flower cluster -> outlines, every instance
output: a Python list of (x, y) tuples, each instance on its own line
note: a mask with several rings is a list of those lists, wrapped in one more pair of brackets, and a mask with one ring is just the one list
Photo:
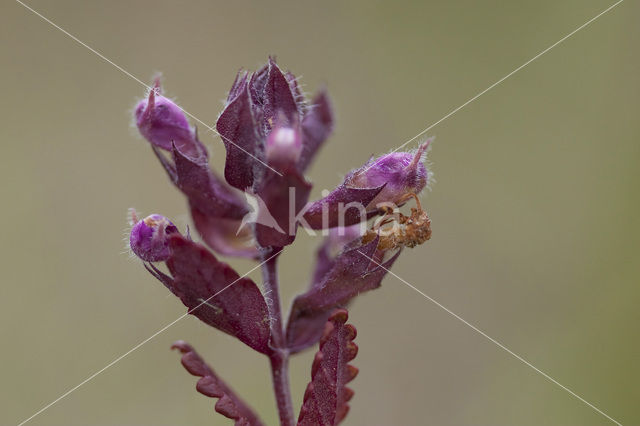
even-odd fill
[[(311, 186), (304, 173), (333, 129), (333, 112), (327, 95), (323, 90), (309, 101), (303, 94), (293, 73), (282, 71), (272, 58), (256, 72), (240, 72), (234, 81), (215, 127), (227, 151), (223, 178), (209, 168), (209, 154), (180, 107), (162, 94), (159, 81), (135, 109), (135, 121), (142, 136), (147, 140), (173, 185), (185, 195), (195, 229), (204, 244), (196, 243), (187, 232), (183, 233), (168, 219), (156, 213), (140, 220), (134, 215), (130, 238), (131, 251), (143, 261), (145, 268), (183, 302), (188, 312), (207, 324), (234, 337), (270, 359), (275, 394), (281, 425), (296, 425), (288, 383), (288, 357), (319, 343), (297, 425), (336, 425), (346, 416), (353, 393), (346, 385), (358, 372), (349, 362), (356, 356), (355, 328), (347, 323), (347, 307), (358, 294), (378, 287), (403, 247), (412, 247), (431, 237), (430, 221), (419, 205), (408, 218), (395, 210), (427, 185), (430, 175), (424, 164), (428, 141), (412, 152), (394, 152), (372, 160), (347, 174), (343, 182), (321, 199), (309, 202)], [(294, 299), (286, 325), (280, 309), (276, 262), (283, 249), (293, 243), (300, 225), (309, 230), (325, 230), (328, 234), (318, 250), (316, 264), (307, 290)], [(218, 399), (215, 410), (241, 425), (261, 425), (259, 417), (200, 357), (188, 343), (178, 342), (173, 346), (182, 353), (182, 363), (189, 372), (199, 377), (197, 391)], [(261, 263), (264, 278), (262, 291), (251, 279), (239, 275), (232, 267), (218, 259), (217, 255), (251, 258)], [(382, 226), (391, 223), (400, 227), (383, 236), (381, 226), (363, 232), (362, 225), (379, 214)]]

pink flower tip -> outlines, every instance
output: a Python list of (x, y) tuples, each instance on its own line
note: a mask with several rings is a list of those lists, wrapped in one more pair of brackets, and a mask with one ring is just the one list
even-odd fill
[(289, 165), (293, 165), (297, 163), (302, 150), (302, 139), (300, 131), (297, 128), (286, 125), (277, 124), (268, 135), (265, 147), (265, 152), (268, 162), (276, 166), (285, 167)]

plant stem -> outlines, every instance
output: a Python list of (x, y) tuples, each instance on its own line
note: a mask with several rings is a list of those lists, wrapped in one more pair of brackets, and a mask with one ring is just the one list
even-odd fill
[(267, 261), (263, 265), (262, 270), (265, 292), (270, 300), (269, 306), (271, 321), (271, 341), (273, 349), (269, 356), (272, 374), (272, 378), (281, 425), (282, 426), (293, 426), (295, 421), (290, 390), (288, 365), (289, 353), (286, 349), (280, 301), (277, 268), (277, 259), (281, 248), (273, 248), (275, 249), (263, 252), (263, 259)]
[(289, 382), (288, 360), (289, 356), (288, 352), (284, 351), (281, 352), (277, 351), (270, 356), (272, 377), (281, 426), (295, 426), (295, 421), (291, 397)]

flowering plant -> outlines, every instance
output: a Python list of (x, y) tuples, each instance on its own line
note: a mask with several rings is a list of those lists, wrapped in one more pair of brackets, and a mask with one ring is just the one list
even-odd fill
[[(309, 102), (303, 94), (293, 73), (282, 71), (272, 59), (255, 73), (239, 72), (215, 126), (226, 148), (224, 179), (210, 169), (207, 151), (183, 112), (173, 101), (162, 95), (159, 81), (135, 110), (136, 125), (156, 155), (172, 183), (186, 196), (194, 226), (205, 245), (195, 242), (187, 230), (183, 233), (167, 218), (156, 213), (140, 220), (132, 209), (130, 248), (144, 263), (145, 268), (183, 302), (190, 313), (208, 325), (235, 337), (270, 360), (274, 389), (281, 425), (296, 425), (289, 387), (288, 357), (319, 343), (311, 371), (311, 376), (297, 420), (297, 425), (336, 425), (345, 418), (353, 392), (347, 385), (359, 371), (350, 364), (357, 354), (356, 329), (348, 323), (347, 305), (360, 293), (377, 288), (404, 247), (412, 247), (431, 238), (430, 222), (417, 197), (431, 177), (424, 164), (428, 141), (412, 152), (394, 152), (372, 160), (347, 174), (343, 182), (321, 199), (309, 203), (311, 184), (303, 174), (333, 129), (333, 115), (328, 96), (323, 90)], [(316, 264), (307, 290), (294, 299), (286, 325), (281, 312), (277, 270), (278, 255), (294, 242), (298, 226), (310, 232), (321, 230), (326, 237), (317, 252)], [(190, 373), (200, 377), (195, 388), (203, 394), (218, 399), (214, 409), (239, 425), (263, 425), (257, 414), (202, 359), (189, 344), (179, 341), (172, 346), (182, 353), (182, 364)], [(263, 274), (263, 289), (212, 254), (250, 258), (260, 262)], [(413, 197), (418, 205), (405, 217), (397, 208)], [(370, 230), (366, 221), (378, 217)]]

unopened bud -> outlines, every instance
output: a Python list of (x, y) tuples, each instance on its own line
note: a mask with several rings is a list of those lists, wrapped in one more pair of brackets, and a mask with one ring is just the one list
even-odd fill
[(368, 205), (374, 207), (381, 203), (390, 203), (397, 204), (406, 201), (406, 196), (411, 193), (416, 194), (422, 191), (428, 182), (429, 173), (424, 164), (427, 149), (432, 139), (429, 139), (416, 150), (409, 152), (394, 152), (380, 157), (367, 163), (360, 169), (355, 171), (349, 178), (348, 185), (363, 188), (377, 187), (386, 184), (379, 194)]
[(134, 224), (132, 227), (129, 240), (131, 249), (135, 255), (145, 261), (151, 262), (155, 262), (167, 260), (170, 256), (170, 252), (168, 244), (168, 235), (178, 232), (177, 227), (164, 216), (157, 214), (152, 214)]
[(171, 100), (161, 95), (158, 81), (150, 92), (148, 98), (140, 101), (135, 109), (136, 124), (142, 136), (155, 146), (167, 150), (171, 150), (174, 142), (180, 149), (180, 145), (189, 144), (193, 139), (192, 131), (186, 116), (181, 108)]

